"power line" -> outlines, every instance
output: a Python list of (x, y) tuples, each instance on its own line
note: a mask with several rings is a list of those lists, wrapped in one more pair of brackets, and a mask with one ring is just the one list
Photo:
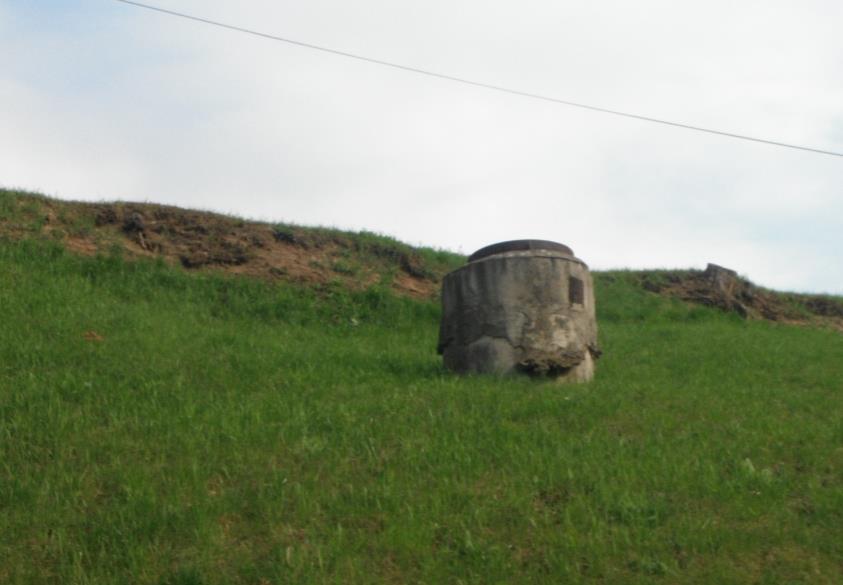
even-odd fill
[(618, 116), (732, 138), (838, 157), (843, 157), (843, 153), (777, 141), (708, 128), (611, 109), (557, 98), (440, 73), (342, 51), (223, 23), (130, 0), (113, 0), (121, 3), (230, 30), (344, 57), (445, 80), (519, 96)]

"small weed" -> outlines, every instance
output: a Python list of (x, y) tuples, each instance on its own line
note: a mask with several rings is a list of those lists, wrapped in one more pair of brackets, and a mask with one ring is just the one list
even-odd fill
[(4, 190), (0, 189), (0, 221), (11, 221), (16, 217), (18, 210), (18, 196), (16, 192)]
[(66, 228), (71, 236), (85, 237), (91, 236), (94, 232), (95, 222), (94, 218), (86, 214), (80, 214), (75, 217), (67, 224)]
[(332, 266), (332, 270), (337, 273), (348, 276), (353, 276), (359, 273), (359, 267), (354, 265), (350, 262), (343, 260), (336, 260)]
[(19, 199), (20, 202), (18, 207), (20, 212), (28, 216), (40, 214), (42, 207), (40, 199), (31, 197), (23, 197)]
[(37, 234), (41, 232), (43, 228), (47, 223), (48, 218), (43, 215), (39, 215), (31, 222), (29, 230)]

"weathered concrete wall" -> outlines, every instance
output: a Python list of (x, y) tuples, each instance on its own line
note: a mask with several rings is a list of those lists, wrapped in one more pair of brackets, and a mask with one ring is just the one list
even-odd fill
[(594, 361), (599, 354), (592, 279), (585, 264), (570, 254), (558, 251), (529, 250), (500, 253), (475, 260), (444, 277), (442, 293), (443, 314), (440, 329), (439, 350), (448, 369), (461, 373), (493, 373), (504, 374), (516, 372), (550, 376), (563, 381), (587, 381), (594, 375)]

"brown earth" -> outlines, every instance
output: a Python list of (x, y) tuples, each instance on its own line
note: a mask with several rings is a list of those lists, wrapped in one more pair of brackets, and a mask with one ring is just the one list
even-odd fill
[(733, 312), (747, 319), (758, 319), (790, 324), (827, 325), (843, 332), (843, 303), (841, 299), (827, 296), (776, 292), (761, 288), (742, 278), (733, 270), (710, 263), (704, 271), (689, 271), (641, 272), (641, 283), (644, 288), (661, 295), (680, 299), (687, 302), (713, 307), (728, 312)]
[(416, 249), (391, 239), (371, 234), (366, 237), (336, 230), (252, 222), (219, 214), (151, 204), (129, 203), (85, 203), (60, 201), (41, 197), (19, 197), (17, 221), (0, 224), (0, 233), (17, 238), (39, 234), (60, 241), (71, 251), (86, 255), (120, 252), (127, 258), (158, 257), (192, 271), (212, 270), (276, 281), (280, 280), (311, 285), (341, 284), (353, 290), (360, 290), (379, 283), (386, 284), (399, 294), (415, 298), (433, 298), (438, 294), (440, 278), (450, 267), (427, 262)]

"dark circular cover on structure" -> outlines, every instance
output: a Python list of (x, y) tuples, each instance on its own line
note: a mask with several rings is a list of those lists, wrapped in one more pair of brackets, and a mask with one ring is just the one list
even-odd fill
[(574, 255), (572, 250), (566, 245), (551, 241), (532, 239), (526, 239), (524, 240), (514, 240), (497, 243), (482, 248), (474, 253), (468, 258), (468, 262), (472, 262), (486, 257), (507, 252), (537, 250), (543, 250), (559, 252), (572, 256)]

